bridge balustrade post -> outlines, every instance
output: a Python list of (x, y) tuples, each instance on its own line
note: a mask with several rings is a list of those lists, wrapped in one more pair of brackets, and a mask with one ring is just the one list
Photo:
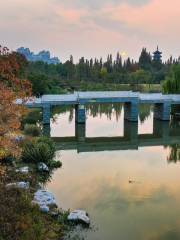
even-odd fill
[(75, 106), (75, 119), (77, 123), (81, 123), (85, 124), (86, 120), (86, 117), (85, 106), (81, 104), (79, 104)]
[(43, 104), (43, 124), (50, 124), (50, 104)]
[(134, 122), (138, 122), (138, 102), (137, 100), (133, 100), (130, 102), (128, 102), (124, 104), (124, 119), (130, 121)]
[(154, 106), (154, 118), (157, 119), (165, 121), (169, 121), (170, 119), (171, 107), (171, 103), (170, 101), (166, 101), (163, 103), (156, 103)]

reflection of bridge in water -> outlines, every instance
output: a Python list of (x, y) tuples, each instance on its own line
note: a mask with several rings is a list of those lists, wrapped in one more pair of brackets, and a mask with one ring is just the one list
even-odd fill
[[(164, 145), (164, 146), (180, 142), (180, 135), (175, 130), (172, 135), (172, 130), (169, 126), (169, 122), (171, 113), (171, 107), (175, 105), (180, 105), (180, 94), (174, 95), (168, 95), (147, 93), (145, 94), (129, 91), (115, 92), (117, 91), (109, 91), (105, 92), (76, 92), (72, 94), (56, 95), (45, 95), (40, 98), (26, 102), (25, 105), (30, 108), (42, 108), (43, 117), (44, 133), (49, 136), (50, 132), (50, 124), (51, 110), (52, 106), (75, 105), (75, 120), (76, 124), (75, 137), (54, 138), (59, 149), (77, 149), (79, 152), (88, 151), (119, 150), (120, 149), (137, 149), (141, 146), (155, 146)], [(102, 137), (90, 138), (86, 137), (86, 105), (91, 104), (103, 104), (107, 103), (124, 103), (124, 137)], [(154, 119), (153, 134), (138, 134), (138, 106), (141, 104), (154, 104)], [(17, 100), (17, 104), (22, 104), (22, 100)], [(157, 121), (159, 120), (164, 120), (161, 122)]]
[(75, 137), (54, 137), (52, 138), (56, 143), (57, 150), (70, 150), (77, 149), (78, 153), (79, 152), (108, 151), (115, 150), (119, 150), (138, 149), (138, 147), (153, 146), (166, 146), (174, 144), (180, 144), (180, 128), (174, 128), (169, 122), (165, 122), (154, 120), (153, 129), (153, 134), (138, 134), (138, 123), (134, 122), (124, 121), (124, 136), (120, 137), (86, 137), (86, 128), (85, 124), (76, 124), (75, 133)]

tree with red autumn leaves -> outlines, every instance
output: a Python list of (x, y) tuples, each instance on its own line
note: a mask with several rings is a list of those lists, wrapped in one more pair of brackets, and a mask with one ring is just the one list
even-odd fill
[[(20, 154), (20, 150), (16, 141), (15, 140), (15, 136), (19, 133), (20, 129), (20, 122), (22, 118), (26, 113), (26, 109), (23, 104), (31, 94), (31, 84), (26, 80), (21, 77), (20, 78), (20, 74), (24, 65), (26, 61), (24, 57), (15, 52), (11, 52), (5, 47), (0, 46), (0, 159), (2, 159), (9, 155), (13, 156), (17, 156)], [(20, 99), (18, 98), (22, 99), (22, 104), (20, 105), (15, 104), (16, 99)]]

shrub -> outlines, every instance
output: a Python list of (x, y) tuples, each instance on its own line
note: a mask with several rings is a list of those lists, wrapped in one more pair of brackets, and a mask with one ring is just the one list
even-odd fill
[(42, 122), (42, 111), (41, 113), (40, 109), (35, 109), (31, 111), (30, 111), (26, 117), (22, 120), (22, 125), (24, 126), (26, 124), (35, 124), (39, 122)]
[(33, 142), (24, 145), (22, 155), (22, 160), (25, 162), (32, 163), (36, 163), (40, 162), (49, 163), (52, 159), (52, 152), (48, 144), (40, 142), (41, 143), (31, 143)]
[(14, 161), (15, 163), (16, 158), (15, 157), (11, 155), (9, 155), (5, 156), (5, 157), (1, 159), (1, 164), (9, 165), (13, 165)]
[(52, 160), (49, 164), (49, 166), (51, 169), (60, 168), (62, 165), (63, 164), (59, 161)]
[(37, 125), (31, 124), (26, 124), (24, 128), (24, 132), (27, 136), (28, 135), (35, 137), (40, 136), (41, 132), (40, 126), (39, 128)]
[(55, 145), (52, 139), (48, 137), (42, 136), (43, 137), (39, 137), (37, 140), (37, 143), (45, 143), (49, 146), (51, 153), (51, 159), (53, 159), (55, 155), (55, 151), (56, 151)]
[(49, 165), (55, 155), (55, 147), (54, 142), (49, 138), (45, 137), (41, 137), (33, 141), (31, 141), (24, 144), (22, 154), (22, 159), (24, 162), (33, 163), (43, 162)]

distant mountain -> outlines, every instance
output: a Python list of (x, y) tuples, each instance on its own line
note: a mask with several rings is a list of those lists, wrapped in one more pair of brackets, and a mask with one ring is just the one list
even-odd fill
[(37, 54), (36, 55), (33, 51), (32, 53), (29, 48), (27, 48), (21, 47), (17, 49), (17, 52), (25, 56), (28, 61), (36, 62), (37, 61), (41, 61), (45, 63), (52, 64), (56, 64), (60, 63), (60, 60), (56, 57), (51, 58), (50, 56), (50, 52), (48, 51), (44, 51), (46, 50), (41, 51)]

